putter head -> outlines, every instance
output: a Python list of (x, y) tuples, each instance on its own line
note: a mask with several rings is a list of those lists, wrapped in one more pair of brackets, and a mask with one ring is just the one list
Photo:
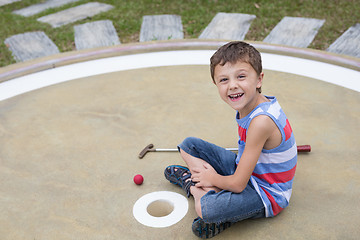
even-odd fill
[(155, 146), (152, 144), (147, 145), (141, 152), (140, 152), (138, 156), (140, 160), (141, 159), (147, 154), (147, 152), (151, 151), (151, 149)]

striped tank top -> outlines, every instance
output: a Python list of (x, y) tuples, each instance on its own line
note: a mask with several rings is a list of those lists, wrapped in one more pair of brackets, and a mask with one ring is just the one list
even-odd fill
[(295, 173), (297, 162), (297, 148), (293, 132), (287, 118), (275, 97), (266, 96), (270, 102), (265, 102), (260, 104), (250, 113), (246, 117), (239, 119), (239, 113), (237, 113), (236, 118), (238, 125), (239, 139), (238, 144), (239, 148), (239, 152), (235, 163), (238, 164), (245, 147), (246, 139), (246, 133), (252, 119), (257, 116), (262, 115), (269, 116), (274, 122), (280, 130), (282, 137), (281, 144), (276, 148), (269, 150), (263, 149), (261, 153), (255, 168), (250, 178), (251, 182), (262, 199), (266, 212), (266, 217), (274, 217), (286, 207), (288, 206), (292, 190), (292, 185)]

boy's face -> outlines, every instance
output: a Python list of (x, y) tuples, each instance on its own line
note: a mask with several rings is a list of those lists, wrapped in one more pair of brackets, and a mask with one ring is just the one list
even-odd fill
[(219, 64), (215, 67), (214, 76), (215, 83), (218, 89), (221, 98), (235, 110), (239, 111), (241, 117), (243, 117), (250, 113), (258, 104), (260, 94), (257, 90), (257, 88), (260, 88), (262, 84), (263, 74), (258, 75), (251, 65), (245, 62), (239, 61), (234, 64), (227, 62), (223, 67)]

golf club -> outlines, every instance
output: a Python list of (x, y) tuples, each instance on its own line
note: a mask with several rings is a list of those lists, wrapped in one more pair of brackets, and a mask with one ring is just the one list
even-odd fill
[[(178, 150), (177, 148), (171, 149), (155, 149), (153, 144), (149, 144), (139, 153), (138, 157), (141, 159), (149, 152), (178, 152)], [(310, 152), (311, 150), (311, 146), (309, 145), (301, 145), (297, 146), (297, 151), (300, 152)], [(226, 150), (234, 151), (238, 151), (238, 148), (226, 148)]]

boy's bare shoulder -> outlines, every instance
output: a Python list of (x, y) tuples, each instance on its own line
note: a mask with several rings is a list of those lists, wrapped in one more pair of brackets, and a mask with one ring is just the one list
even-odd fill
[(253, 118), (249, 126), (247, 133), (247, 139), (252, 138), (250, 139), (254, 139), (254, 141), (266, 141), (271, 136), (275, 129), (278, 129), (276, 125), (271, 118), (265, 115), (260, 115)]
[(254, 130), (258, 131), (263, 132), (273, 131), (277, 127), (275, 123), (269, 116), (265, 115), (259, 115), (255, 117), (254, 117), (251, 122), (249, 128), (251, 127), (255, 129)]
[(281, 133), (279, 129), (275, 123), (269, 116), (265, 115), (261, 115), (254, 117), (254, 118), (251, 122), (248, 130), (248, 134), (252, 135), (253, 138), (256, 139), (260, 140), (265, 141), (264, 146), (265, 149), (271, 149), (277, 147), (281, 142)]

